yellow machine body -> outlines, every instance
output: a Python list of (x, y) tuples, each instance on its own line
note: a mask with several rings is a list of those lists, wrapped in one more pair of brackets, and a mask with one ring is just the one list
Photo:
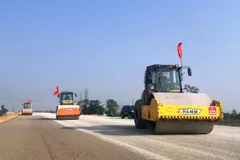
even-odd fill
[(223, 106), (221, 102), (216, 100), (212, 100), (207, 94), (199, 93), (198, 94), (192, 93), (153, 93), (154, 98), (151, 99), (150, 105), (142, 105), (142, 119), (146, 121), (150, 130), (155, 133), (201, 133), (206, 134), (210, 133), (213, 129), (215, 124), (216, 124), (223, 119)]

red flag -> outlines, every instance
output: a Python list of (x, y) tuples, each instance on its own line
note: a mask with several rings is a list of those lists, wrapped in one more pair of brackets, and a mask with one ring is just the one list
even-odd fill
[(182, 58), (182, 42), (180, 42), (177, 47), (178, 55), (181, 60)]
[(57, 85), (56, 90), (55, 88), (53, 95), (54, 93), (54, 96), (58, 94), (59, 92), (59, 87)]
[(32, 101), (33, 100), (28, 100), (28, 103), (31, 103)]

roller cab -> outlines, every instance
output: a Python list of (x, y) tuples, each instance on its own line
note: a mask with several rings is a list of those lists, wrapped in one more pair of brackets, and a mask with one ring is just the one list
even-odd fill
[[(60, 103), (56, 108), (56, 119), (61, 120), (61, 119), (68, 120), (75, 119), (79, 119), (79, 117), (81, 114), (81, 109), (79, 105), (74, 105), (73, 98), (74, 93), (69, 91), (65, 91), (58, 94), (59, 100), (60, 98)], [(76, 94), (75, 95), (76, 97)]]
[(190, 67), (180, 67), (177, 65), (152, 65), (148, 66), (145, 72), (145, 89), (142, 94), (141, 98), (135, 104), (135, 112), (134, 119), (135, 125), (137, 129), (145, 129), (147, 128), (154, 133), (181, 134), (207, 134), (211, 132), (216, 124), (223, 119), (223, 106), (221, 102), (213, 99), (208, 95), (204, 93), (183, 93), (184, 89), (182, 86), (181, 81), (183, 80), (182, 75), (182, 69), (188, 69), (188, 75), (191, 76), (192, 74)]

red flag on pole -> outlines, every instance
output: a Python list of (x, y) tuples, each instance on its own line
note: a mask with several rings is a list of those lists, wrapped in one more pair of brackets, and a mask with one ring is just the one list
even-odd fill
[(178, 55), (181, 60), (182, 58), (182, 42), (180, 42), (177, 47)]
[(53, 95), (54, 93), (54, 96), (58, 94), (59, 92), (59, 87), (57, 85), (56, 90), (55, 88)]
[(33, 100), (28, 100), (28, 103), (31, 103), (32, 101)]

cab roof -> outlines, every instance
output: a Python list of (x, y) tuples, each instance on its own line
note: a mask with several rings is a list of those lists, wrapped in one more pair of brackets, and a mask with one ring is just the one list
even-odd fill
[(153, 70), (162, 68), (163, 69), (170, 67), (171, 68), (176, 68), (180, 66), (177, 64), (173, 65), (167, 64), (152, 64), (154, 65), (150, 65), (145, 68), (148, 70)]
[(60, 94), (65, 93), (72, 93), (73, 95), (73, 92), (71, 91), (64, 91), (60, 92)]

